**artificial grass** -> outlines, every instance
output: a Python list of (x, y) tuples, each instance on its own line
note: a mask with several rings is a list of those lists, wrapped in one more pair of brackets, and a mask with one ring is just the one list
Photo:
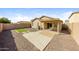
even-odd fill
[(30, 32), (26, 29), (17, 29), (14, 31), (19, 32)]

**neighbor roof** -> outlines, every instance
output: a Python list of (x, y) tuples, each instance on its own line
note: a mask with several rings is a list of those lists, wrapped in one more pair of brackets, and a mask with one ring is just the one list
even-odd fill
[(32, 22), (38, 19), (41, 19), (39, 18), (35, 18), (31, 20)]
[(29, 21), (18, 21), (20, 22), (16, 22), (19, 23), (32, 23)]

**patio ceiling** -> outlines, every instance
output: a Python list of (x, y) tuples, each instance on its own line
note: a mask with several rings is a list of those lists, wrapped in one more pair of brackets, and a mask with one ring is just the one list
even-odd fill
[(63, 23), (63, 21), (61, 20), (40, 20), (41, 22), (50, 23)]

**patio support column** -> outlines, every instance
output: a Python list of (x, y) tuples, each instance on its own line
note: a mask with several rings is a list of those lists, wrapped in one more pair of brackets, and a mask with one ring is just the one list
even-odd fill
[(62, 23), (60, 23), (60, 32), (62, 29)]
[(60, 24), (58, 22), (57, 27), (57, 32), (60, 32)]
[(45, 28), (45, 23), (43, 23), (43, 31)]
[(52, 22), (52, 28), (54, 28), (54, 24)]
[(57, 26), (57, 32), (60, 32), (62, 28), (62, 23), (58, 23)]

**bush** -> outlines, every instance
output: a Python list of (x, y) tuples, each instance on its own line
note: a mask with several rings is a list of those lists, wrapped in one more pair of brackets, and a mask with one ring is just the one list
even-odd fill
[(60, 31), (67, 34), (71, 34), (71, 32), (69, 28), (66, 24), (63, 24), (62, 27), (62, 31)]
[(0, 19), (0, 23), (11, 23), (10, 19), (9, 21), (8, 18), (3, 17), (1, 18)]
[(68, 30), (68, 26), (65, 24), (62, 25), (62, 30)]

